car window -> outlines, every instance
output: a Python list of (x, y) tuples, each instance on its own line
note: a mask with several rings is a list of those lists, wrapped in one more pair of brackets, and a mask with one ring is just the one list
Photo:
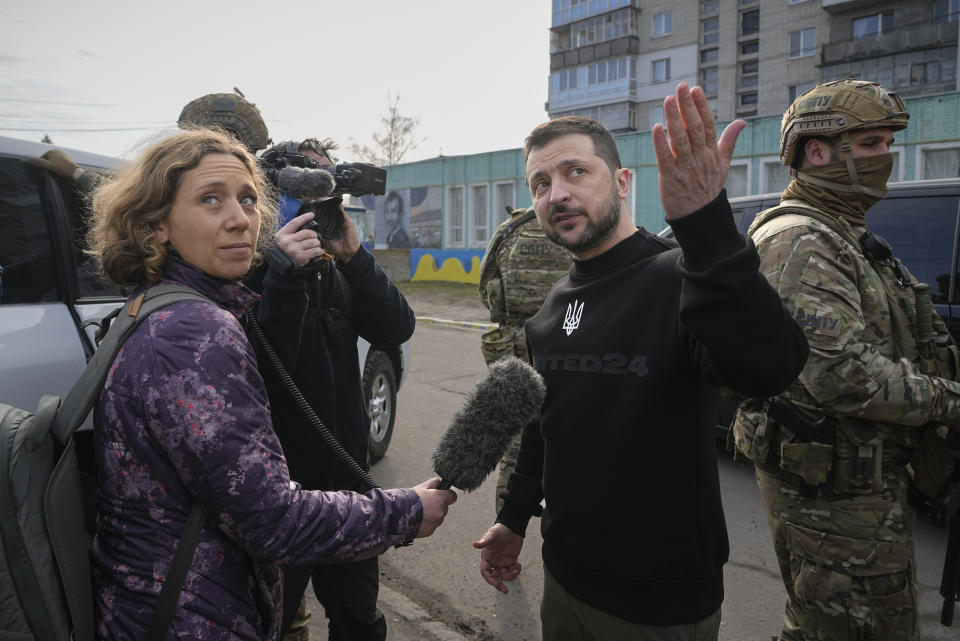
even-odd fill
[[(0, 304), (40, 303), (66, 300), (75, 291), (80, 299), (96, 299), (124, 297), (125, 291), (104, 281), (99, 274), (94, 260), (84, 252), (88, 222), (86, 204), (73, 185), (64, 179), (44, 180), (45, 176), (18, 158), (0, 157), (0, 271)], [(62, 235), (68, 235), (67, 243), (57, 242)], [(60, 193), (50, 195), (51, 187)]]
[(115, 286), (104, 280), (100, 274), (95, 260), (84, 251), (86, 247), (86, 237), (89, 225), (89, 206), (70, 182), (62, 179), (58, 179), (63, 202), (67, 212), (70, 231), (74, 265), (76, 266), (77, 288), (79, 298), (125, 297), (130, 291)]
[(760, 203), (749, 203), (741, 207), (737, 207), (733, 209), (734, 219), (738, 229), (742, 234), (746, 234), (750, 224), (760, 210)]
[(47, 221), (41, 201), (38, 180), (29, 174), (26, 165), (19, 160), (0, 157), (0, 270), (0, 304), (51, 302), (58, 299), (56, 273)]
[(953, 301), (949, 300), (951, 271), (956, 272), (956, 268), (951, 269), (957, 225), (957, 197), (943, 196), (897, 198), (892, 195), (877, 203), (867, 214), (868, 225), (871, 230), (885, 239), (892, 245), (895, 254), (918, 280), (930, 285), (933, 303), (958, 303), (958, 288), (954, 287)]

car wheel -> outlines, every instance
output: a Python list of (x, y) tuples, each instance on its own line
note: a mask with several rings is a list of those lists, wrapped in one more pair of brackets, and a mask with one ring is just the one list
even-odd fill
[(388, 355), (383, 352), (371, 350), (366, 360), (363, 375), (363, 384), (369, 422), (369, 451), (371, 462), (375, 462), (384, 456), (391, 440), (395, 417), (397, 387), (393, 365)]

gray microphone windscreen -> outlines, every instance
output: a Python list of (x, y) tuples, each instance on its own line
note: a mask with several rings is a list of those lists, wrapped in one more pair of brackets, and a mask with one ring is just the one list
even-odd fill
[(333, 192), (336, 185), (334, 177), (327, 171), (321, 169), (287, 166), (277, 171), (277, 186), (279, 190), (288, 196), (301, 200), (325, 198)]
[(441, 478), (441, 488), (454, 486), (465, 491), (473, 491), (481, 485), (488, 474), (494, 470), (514, 435), (530, 422), (538, 418), (546, 391), (543, 379), (531, 366), (514, 356), (491, 364), (486, 373), (467, 397), (463, 405), (456, 413), (433, 453), (434, 472)]

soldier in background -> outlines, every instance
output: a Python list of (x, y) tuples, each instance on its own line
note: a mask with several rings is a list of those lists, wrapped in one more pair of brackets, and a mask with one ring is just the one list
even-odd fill
[(734, 421), (733, 434), (737, 451), (753, 461), (788, 599), (780, 640), (791, 641), (866, 639), (919, 639), (913, 532), (915, 513), (907, 502), (910, 484), (929, 496), (936, 496), (953, 466), (944, 426), (960, 427), (960, 385), (953, 383), (955, 347), (932, 306), (927, 285), (919, 284), (892, 254), (891, 246), (867, 229), (867, 210), (885, 195), (893, 161), (889, 149), (910, 118), (900, 98), (877, 83), (847, 80), (821, 84), (796, 99), (783, 116), (779, 157), (793, 175), (779, 206), (759, 214), (749, 230), (761, 258), (761, 270), (806, 333), (811, 354), (796, 382), (778, 398), (743, 402)]
[[(571, 253), (546, 238), (533, 209), (529, 210), (517, 209), (495, 231), (487, 247), (481, 266), (479, 293), (481, 301), (490, 312), (490, 321), (498, 323), (498, 327), (484, 333), (481, 338), (481, 350), (487, 365), (512, 355), (530, 363), (523, 324), (538, 311), (551, 287), (568, 272), (572, 259)], [(496, 512), (500, 511), (503, 501), (500, 495), (506, 489), (507, 481), (515, 466), (520, 437), (518, 433), (508, 447), (500, 464), (496, 493)]]

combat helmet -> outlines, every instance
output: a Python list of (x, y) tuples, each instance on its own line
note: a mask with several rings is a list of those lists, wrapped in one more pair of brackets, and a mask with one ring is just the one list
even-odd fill
[(259, 110), (237, 90), (235, 94), (223, 93), (208, 94), (192, 101), (184, 107), (179, 117), (178, 124), (194, 124), (202, 127), (209, 126), (218, 126), (229, 131), (239, 138), (252, 153), (264, 148), (269, 144), (268, 131)]
[(788, 166), (793, 165), (800, 142), (807, 137), (816, 136), (833, 137), (852, 130), (883, 127), (897, 131), (907, 127), (909, 116), (900, 97), (877, 83), (850, 79), (845, 79), (818, 85), (799, 96), (784, 114), (781, 127), (780, 152), (781, 163)]

